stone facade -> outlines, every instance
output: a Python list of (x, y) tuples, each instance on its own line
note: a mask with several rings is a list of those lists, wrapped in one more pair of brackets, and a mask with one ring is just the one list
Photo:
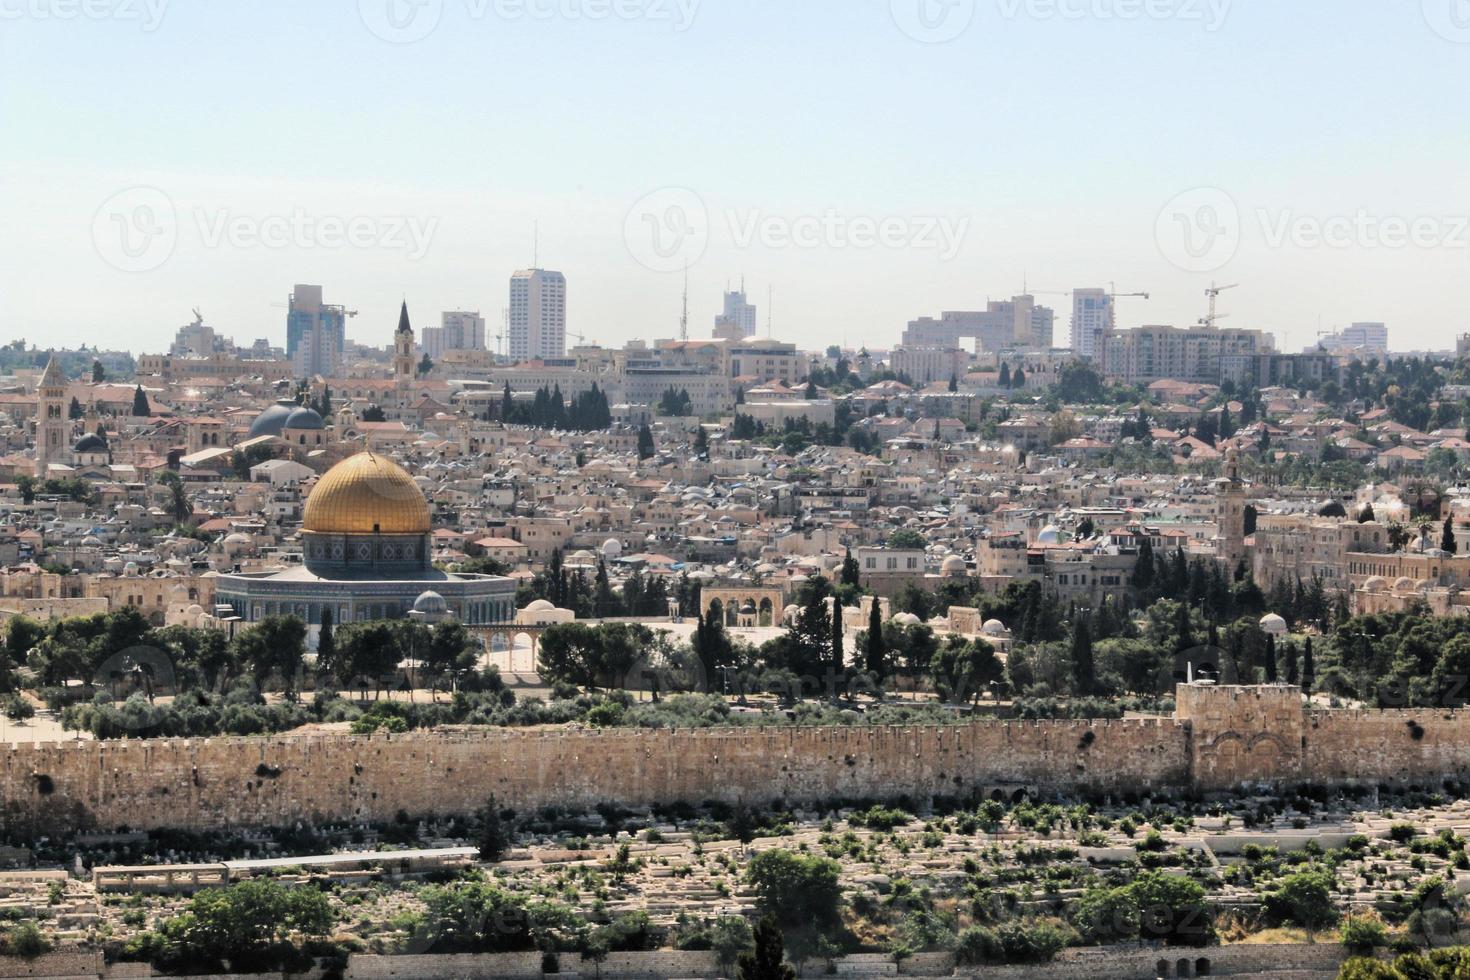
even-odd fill
[(990, 722), (938, 727), (826, 728), (555, 732), (493, 730), (471, 733), (63, 742), (16, 745), (0, 755), (0, 794), (7, 823), (20, 827), (183, 828), (284, 825), (303, 819), (326, 821), (388, 821), (403, 813), (468, 814), (490, 795), (523, 812), (552, 804), (588, 808), (607, 801), (635, 805), (675, 801), (755, 804), (980, 795), (1014, 796), (1017, 792), (1138, 793), (1167, 789), (1219, 792), (1248, 787), (1310, 783), (1429, 783), (1470, 773), (1470, 711), (1309, 711), (1291, 686), (1232, 687), (1181, 685), (1175, 718), (1113, 721)]

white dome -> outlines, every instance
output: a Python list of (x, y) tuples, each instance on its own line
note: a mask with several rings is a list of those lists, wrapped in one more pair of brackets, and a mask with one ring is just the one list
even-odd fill
[(197, 604), (191, 604), (185, 611), (185, 615), (192, 618), (202, 616), (204, 612), (203, 608)]
[(619, 540), (610, 538), (604, 542), (602, 549), (602, 553), (605, 558), (616, 558), (620, 556), (622, 552), (622, 545)]
[(953, 554), (952, 556), (945, 558), (941, 565), (942, 572), (947, 575), (958, 574), (964, 574), (967, 569), (966, 563), (962, 557)]
[(538, 599), (533, 601), (524, 608), (528, 611), (537, 612), (551, 610), (556, 607), (549, 601), (545, 599)]
[(1378, 576), (1373, 576), (1366, 580), (1364, 584), (1364, 590), (1368, 592), (1376, 592), (1385, 590), (1388, 584), (1385, 578)]
[(911, 613), (900, 613), (893, 617), (894, 622), (903, 626), (914, 626), (921, 625), (922, 622), (919, 617)]
[(435, 614), (442, 614), (448, 611), (447, 603), (443, 596), (434, 591), (430, 590), (422, 593), (415, 600), (413, 610), (418, 613)]
[(1261, 629), (1268, 634), (1277, 636), (1284, 635), (1288, 632), (1286, 621), (1279, 615), (1272, 613), (1262, 617), (1259, 623)]
[(992, 619), (985, 622), (982, 627), (982, 633), (991, 636), (1004, 636), (1007, 632), (1005, 625), (999, 619)]
[(1047, 525), (1038, 533), (1037, 540), (1038, 543), (1061, 543), (1062, 537), (1062, 533), (1058, 527), (1054, 525)]

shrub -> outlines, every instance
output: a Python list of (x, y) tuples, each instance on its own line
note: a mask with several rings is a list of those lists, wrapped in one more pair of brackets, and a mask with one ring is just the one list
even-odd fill
[(5, 950), (13, 955), (27, 958), (34, 958), (52, 949), (52, 943), (34, 922), (27, 921), (16, 926), (5, 935)]
[(1340, 938), (1343, 945), (1355, 954), (1370, 955), (1376, 949), (1387, 946), (1387, 933), (1383, 921), (1375, 913), (1363, 913), (1347, 917), (1343, 922), (1340, 931)]
[(20, 695), (12, 693), (6, 696), (0, 704), (0, 708), (11, 722), (21, 722), (32, 718), (36, 712), (34, 705), (27, 699)]

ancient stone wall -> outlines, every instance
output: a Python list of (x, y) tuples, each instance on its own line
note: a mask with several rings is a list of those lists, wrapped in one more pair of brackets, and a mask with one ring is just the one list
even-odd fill
[(152, 829), (290, 825), (299, 820), (385, 822), (399, 816), (468, 814), (494, 794), (503, 805), (525, 812), (552, 805), (588, 808), (600, 803), (720, 802), (752, 804), (1012, 794), (1020, 790), (1126, 793), (1163, 789), (1229, 790), (1243, 786), (1365, 782), (1428, 782), (1470, 774), (1470, 712), (1382, 712), (1304, 711), (1299, 693), (1286, 686), (1244, 687), (1181, 686), (1175, 719), (1080, 722), (991, 722), (935, 727), (734, 729), (675, 731), (532, 732), (496, 730), (475, 733), (61, 742), (0, 748), (0, 816), (7, 828), (30, 836), (75, 827)]
[(1375, 783), (1394, 784), (1428, 782), (1470, 774), (1470, 711), (1390, 710), (1386, 711), (1313, 711), (1306, 714), (1304, 770), (1308, 781), (1330, 783)]
[(493, 793), (502, 804), (526, 812), (546, 805), (587, 806), (613, 801), (636, 805), (664, 801), (747, 803), (963, 795), (1006, 787), (1115, 791), (1187, 785), (1189, 764), (1187, 732), (1177, 721), (1005, 722), (939, 727), (734, 729), (699, 731), (514, 732), (43, 743), (0, 750), (0, 793), (5, 819), (53, 829), (80, 824), (102, 828), (213, 827), (290, 824), (299, 821), (383, 821), (407, 815), (472, 813)]

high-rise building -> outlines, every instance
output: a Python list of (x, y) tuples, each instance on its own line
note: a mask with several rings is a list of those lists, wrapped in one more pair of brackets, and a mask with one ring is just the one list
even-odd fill
[(509, 355), (515, 361), (562, 357), (566, 350), (566, 281), (563, 273), (539, 269), (531, 269), (514, 272), (510, 282), (509, 335)]
[(441, 314), (441, 327), (426, 327), (422, 332), (422, 346), (425, 353), (434, 361), (438, 361), (446, 351), (486, 350), (485, 318), (476, 311), (446, 311)]
[(742, 289), (734, 291), (727, 290), (723, 297), (723, 312), (715, 318), (714, 339), (739, 340), (754, 336), (758, 330), (758, 316), (757, 307), (747, 301), (747, 296), (742, 282)]
[(1199, 383), (1217, 384), (1225, 377), (1228, 366), (1241, 363), (1239, 359), (1274, 351), (1274, 337), (1259, 330), (1235, 328), (1143, 326), (1127, 330), (1111, 330), (1101, 339), (1098, 358), (1101, 372), (1107, 377), (1129, 384), (1147, 385), (1162, 379)]
[(1007, 301), (991, 301), (984, 312), (944, 312), (939, 320), (927, 316), (911, 322), (902, 339), (902, 346), (916, 348), (965, 348), (965, 340), (972, 341), (977, 352), (992, 352), (1022, 350), (1044, 350), (1052, 347), (1054, 328), (1054, 310), (1036, 304), (1034, 295), (1019, 295)]
[(1099, 356), (1099, 347), (1103, 334), (1115, 326), (1113, 300), (1106, 291), (1100, 288), (1085, 288), (1073, 290), (1073, 308), (1071, 322), (1071, 349), (1079, 358), (1093, 359)]
[(287, 328), (287, 353), (297, 377), (336, 377), (343, 366), (345, 350), (345, 321), (348, 314), (344, 307), (324, 304), (322, 286), (297, 284), (290, 298)]

